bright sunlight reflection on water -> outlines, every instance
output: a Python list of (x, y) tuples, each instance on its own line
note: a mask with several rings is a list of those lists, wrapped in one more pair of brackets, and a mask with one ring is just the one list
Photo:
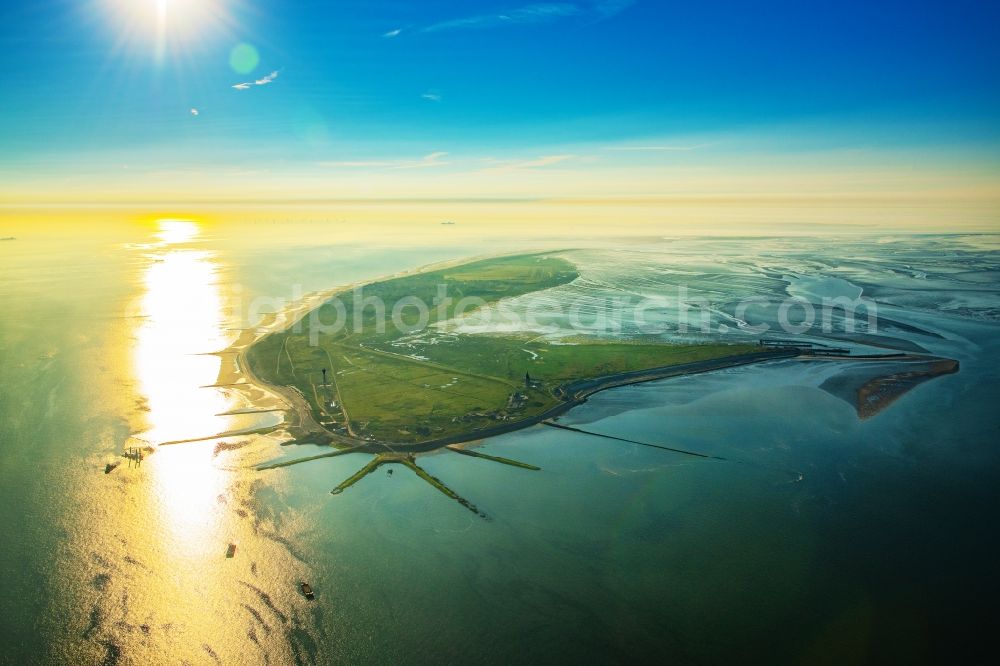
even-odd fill
[(195, 222), (187, 220), (163, 219), (158, 221), (159, 229), (156, 235), (162, 242), (169, 244), (183, 243), (196, 237), (199, 233), (199, 227)]
[[(228, 400), (220, 390), (206, 387), (215, 383), (219, 367), (219, 357), (198, 354), (219, 349), (227, 345), (223, 333), (222, 306), (212, 252), (176, 246), (197, 237), (199, 230), (197, 224), (188, 221), (162, 220), (157, 236), (165, 243), (145, 273), (146, 291), (142, 301), (141, 311), (145, 321), (139, 331), (135, 354), (136, 372), (147, 404), (149, 428), (140, 438), (153, 445), (208, 436), (229, 429), (229, 418), (217, 415), (230, 409)], [(164, 514), (164, 525), (172, 531), (178, 545), (197, 547), (207, 533), (216, 531), (213, 507), (217, 496), (225, 490), (225, 476), (212, 462), (213, 447), (204, 441), (159, 447), (156, 456), (154, 487)]]

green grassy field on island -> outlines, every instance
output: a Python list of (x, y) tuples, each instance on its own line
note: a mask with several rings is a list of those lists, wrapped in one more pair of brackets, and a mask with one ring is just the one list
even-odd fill
[[(572, 381), (744, 353), (753, 347), (718, 344), (692, 345), (584, 339), (572, 344), (550, 344), (533, 336), (510, 334), (444, 334), (432, 325), (451, 318), (460, 310), (569, 283), (578, 276), (574, 266), (563, 258), (541, 255), (519, 255), (471, 262), (463, 265), (394, 278), (366, 285), (360, 293), (347, 291), (337, 295), (295, 328), (266, 336), (251, 347), (245, 355), (255, 375), (270, 384), (295, 387), (307, 400), (316, 420), (331, 431), (345, 436), (408, 444), (455, 435), (508, 421), (526, 420), (560, 403), (557, 387)], [(421, 322), (416, 307), (403, 308), (400, 317), (407, 328), (426, 324), (417, 330), (401, 330), (390, 321), (380, 328), (381, 315), (371, 303), (374, 296), (385, 304), (387, 321), (400, 299), (421, 299), (431, 310), (427, 322)], [(443, 288), (452, 302), (437, 305)], [(329, 326), (339, 315), (343, 324), (334, 332)], [(365, 308), (356, 312), (354, 298), (364, 299)], [(417, 338), (419, 352), (409, 342)], [(533, 381), (526, 385), (526, 372)]]

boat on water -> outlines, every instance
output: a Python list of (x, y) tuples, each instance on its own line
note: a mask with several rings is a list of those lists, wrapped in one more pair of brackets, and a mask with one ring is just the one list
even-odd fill
[(233, 558), (235, 554), (237, 547), (236, 543), (229, 543), (226, 553), (226, 558)]
[(312, 587), (308, 583), (304, 582), (300, 582), (300, 589), (303, 595), (309, 600), (314, 600), (315, 596)]

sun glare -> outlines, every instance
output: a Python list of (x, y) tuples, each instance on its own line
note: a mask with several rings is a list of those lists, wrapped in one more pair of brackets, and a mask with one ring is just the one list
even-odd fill
[(102, 0), (107, 17), (119, 33), (119, 45), (127, 45), (130, 50), (148, 50), (151, 45), (158, 60), (177, 47), (189, 45), (197, 41), (202, 41), (213, 32), (219, 32), (231, 24), (228, 0)]
[(158, 221), (159, 227), (159, 231), (156, 235), (160, 238), (162, 242), (169, 244), (182, 243), (188, 241), (197, 236), (200, 230), (197, 224), (193, 221), (187, 220), (163, 219)]

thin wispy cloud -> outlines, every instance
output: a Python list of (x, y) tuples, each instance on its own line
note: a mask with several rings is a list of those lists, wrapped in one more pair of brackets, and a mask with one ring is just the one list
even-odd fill
[(233, 85), (232, 88), (238, 90), (246, 90), (254, 86), (262, 86), (270, 84), (279, 76), (279, 71), (272, 71), (271, 73), (252, 82), (243, 82)]
[(620, 152), (687, 152), (696, 150), (710, 146), (711, 144), (705, 143), (687, 146), (679, 145), (647, 145), (625, 146), (615, 146), (607, 147), (606, 150)]
[(548, 23), (569, 18), (589, 18), (599, 20), (611, 18), (633, 5), (638, 0), (593, 0), (589, 2), (538, 3), (527, 5), (501, 12), (451, 19), (432, 24), (422, 28), (420, 32), (436, 32), (466, 29), (480, 29), (519, 25)]
[(278, 71), (272, 71), (271, 73), (264, 77), (256, 80), (255, 83), (257, 85), (265, 85), (270, 83), (274, 81), (278, 77), (279, 73)]
[(449, 20), (430, 25), (424, 28), (423, 32), (434, 32), (461, 29), (489, 28), (498, 26), (549, 22), (558, 19), (578, 15), (581, 9), (578, 5), (566, 3), (540, 4), (529, 5), (501, 13), (480, 15)]
[(442, 99), (442, 95), (435, 93), (429, 92), (421, 95), (422, 99), (433, 102), (440, 102)]
[(557, 155), (542, 156), (534, 159), (513, 161), (503, 161), (490, 159), (486, 161), (490, 166), (481, 170), (481, 173), (507, 173), (517, 171), (540, 169), (569, 161), (577, 158), (577, 155), (565, 154)]
[(408, 159), (386, 160), (338, 161), (319, 162), (320, 166), (332, 168), (375, 169), (397, 170), (431, 168), (446, 166), (451, 163), (442, 160), (449, 153), (440, 151), (431, 153), (417, 160)]
[(393, 38), (399, 36), (402, 32), (402, 28), (397, 28), (382, 34), (383, 38)]

